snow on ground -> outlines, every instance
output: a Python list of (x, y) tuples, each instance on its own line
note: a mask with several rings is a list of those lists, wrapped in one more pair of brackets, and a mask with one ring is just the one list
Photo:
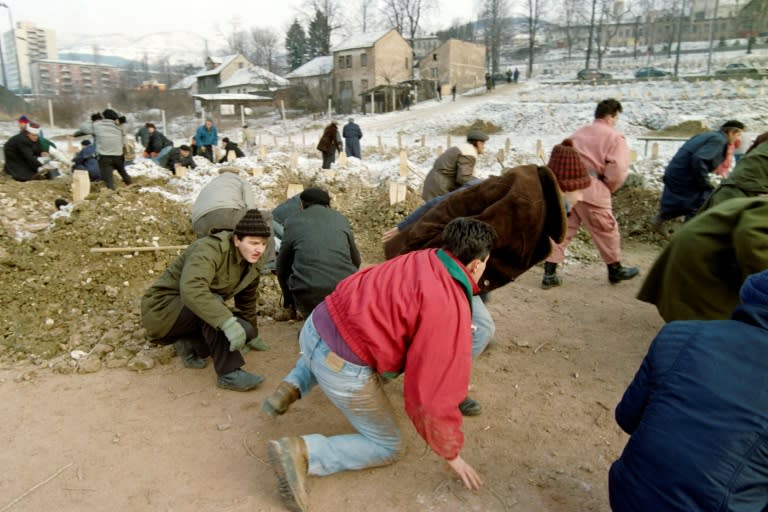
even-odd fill
[[(498, 126), (501, 130), (490, 138), (476, 168), (480, 177), (501, 173), (496, 154), (509, 142), (510, 151), (503, 160), (506, 166), (542, 162), (537, 155), (537, 142), (541, 140), (545, 161), (552, 146), (560, 142), (576, 129), (592, 120), (596, 103), (601, 99), (615, 97), (623, 103), (624, 111), (618, 127), (638, 157), (631, 170), (645, 186), (659, 188), (664, 166), (683, 142), (660, 142), (658, 159), (644, 153), (645, 142), (637, 139), (641, 135), (692, 120), (699, 120), (712, 130), (729, 119), (739, 119), (748, 126), (743, 141), (749, 145), (756, 135), (768, 129), (767, 80), (695, 81), (657, 81), (596, 85), (576, 82), (561, 84), (532, 81), (517, 85), (500, 85), (491, 93), (476, 91), (458, 97), (454, 103), (448, 96), (441, 102), (430, 100), (414, 105), (411, 110), (372, 115), (353, 115), (363, 132), (363, 160), (351, 159), (345, 170), (335, 165), (336, 177), (326, 178), (320, 170), (320, 153), (314, 147), (328, 119), (314, 120), (309, 117), (287, 120), (247, 120), (258, 129), (258, 137), (268, 152), (262, 159), (256, 146), (250, 155), (233, 163), (244, 170), (253, 184), (259, 207), (272, 208), (267, 191), (277, 185), (280, 174), (288, 171), (292, 151), (297, 153), (297, 173), (299, 179), (315, 178), (320, 184), (352, 175), (358, 176), (364, 184), (373, 187), (389, 180), (398, 181), (400, 156), (397, 146), (399, 136), (413, 172), (407, 179), (412, 190), (420, 190), (422, 176), (428, 172), (439, 151), (447, 147), (449, 131), (480, 120)], [(175, 200), (191, 203), (201, 188), (216, 175), (218, 166), (196, 156), (198, 168), (179, 180), (148, 160), (140, 159), (128, 169), (131, 174), (166, 178), (171, 186), (168, 191), (156, 186), (146, 191), (161, 193)], [(193, 132), (199, 122), (186, 118), (168, 120), (168, 135), (179, 144)], [(71, 130), (44, 127), (47, 136), (58, 140)], [(240, 140), (239, 130), (220, 130), (220, 135)], [(15, 124), (5, 123), (0, 132), (8, 136), (16, 129)], [(348, 116), (335, 116), (341, 128)], [(451, 144), (462, 142), (463, 136), (452, 136)], [(266, 169), (264, 173), (254, 176), (252, 169)], [(69, 141), (73, 149), (78, 142)]]

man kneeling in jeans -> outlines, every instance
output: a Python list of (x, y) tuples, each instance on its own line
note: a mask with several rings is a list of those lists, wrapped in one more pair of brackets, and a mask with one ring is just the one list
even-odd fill
[(404, 397), (406, 411), (418, 432), (435, 452), (447, 461), (468, 489), (478, 489), (482, 483), (478, 473), (459, 456), (463, 444), (462, 415), (456, 405), (466, 396), (472, 362), (471, 299), (479, 290), (477, 284), (483, 273), (497, 233), (490, 225), (473, 219), (458, 218), (444, 226), (442, 248), (414, 251), (356, 273), (340, 282), (333, 293), (317, 306), (306, 321), (300, 335), (301, 355), (295, 367), (262, 406), (272, 417), (286, 412), (290, 404), (319, 384), (332, 403), (343, 412), (358, 433), (328, 437), (316, 434), (269, 441), (268, 450), (284, 503), (291, 511), (305, 511), (309, 505), (305, 481), (307, 475), (323, 475), (391, 464), (402, 454), (401, 436), (389, 401), (382, 387), (382, 377), (392, 377), (405, 372)]

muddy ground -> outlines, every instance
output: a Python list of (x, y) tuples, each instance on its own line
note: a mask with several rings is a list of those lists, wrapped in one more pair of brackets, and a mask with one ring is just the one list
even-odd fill
[[(296, 404), (289, 414), (273, 422), (260, 413), (259, 404), (292, 366), (297, 354), (296, 335), (301, 323), (279, 321), (279, 291), (272, 277), (263, 279), (261, 332), (272, 350), (247, 354), (247, 369), (268, 377), (262, 388), (246, 394), (218, 390), (211, 366), (201, 371), (185, 370), (171, 349), (147, 345), (137, 312), (141, 294), (176, 255), (176, 251), (92, 253), (89, 248), (187, 244), (193, 239), (187, 206), (141, 189), (159, 184), (141, 177), (133, 187), (118, 186), (117, 192), (96, 189), (86, 201), (76, 204), (70, 216), (48, 222), (56, 197), (70, 197), (68, 180), (19, 184), (4, 177), (0, 179), (0, 392), (5, 412), (0, 427), (0, 468), (0, 510), (68, 510), (283, 510), (265, 456), (265, 440), (281, 436), (315, 432), (330, 434), (348, 431), (349, 426), (318, 391)], [(498, 325), (495, 343), (475, 364), (471, 394), (484, 405), (483, 415), (467, 420), (465, 458), (479, 470), (487, 485), (478, 493), (467, 492), (424, 445), (402, 412), (402, 380), (387, 385), (409, 447), (403, 461), (390, 467), (310, 480), (311, 510), (320, 512), (366, 508), (395, 510), (564, 511), (607, 510), (607, 469), (626, 441), (612, 420), (612, 410), (661, 322), (654, 309), (633, 299), (641, 280), (611, 286), (593, 245), (584, 236), (572, 243), (569, 263), (563, 268), (564, 286), (546, 292), (538, 287), (542, 270), (536, 267), (493, 295), (489, 307)], [(350, 217), (365, 263), (381, 261), (380, 235), (421, 201), (410, 192), (406, 203), (390, 207), (386, 188), (368, 189), (348, 181), (333, 191), (337, 208)], [(645, 219), (657, 205), (658, 193), (626, 186), (614, 198), (625, 241), (625, 262), (648, 269), (663, 240), (646, 232)]]

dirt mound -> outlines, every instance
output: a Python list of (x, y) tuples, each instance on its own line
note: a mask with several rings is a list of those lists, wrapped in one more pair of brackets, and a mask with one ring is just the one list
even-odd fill
[(466, 136), (467, 133), (472, 130), (479, 130), (489, 135), (502, 132), (503, 128), (491, 122), (478, 119), (468, 125), (463, 125), (455, 126), (448, 131), (447, 134), (458, 136)]
[(685, 121), (676, 125), (666, 127), (660, 130), (653, 132), (654, 135), (664, 136), (689, 137), (708, 131), (709, 129), (702, 120), (691, 120), (689, 121)]

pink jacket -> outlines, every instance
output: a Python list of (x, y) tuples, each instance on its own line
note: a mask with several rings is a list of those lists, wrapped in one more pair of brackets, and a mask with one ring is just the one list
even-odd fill
[(594, 206), (612, 208), (611, 194), (615, 191), (624, 183), (628, 176), (629, 158), (629, 150), (623, 135), (616, 131), (605, 119), (595, 119), (593, 124), (582, 127), (569, 137), (574, 141), (574, 146), (581, 154), (584, 163), (592, 176), (592, 184), (584, 191), (583, 202)]

